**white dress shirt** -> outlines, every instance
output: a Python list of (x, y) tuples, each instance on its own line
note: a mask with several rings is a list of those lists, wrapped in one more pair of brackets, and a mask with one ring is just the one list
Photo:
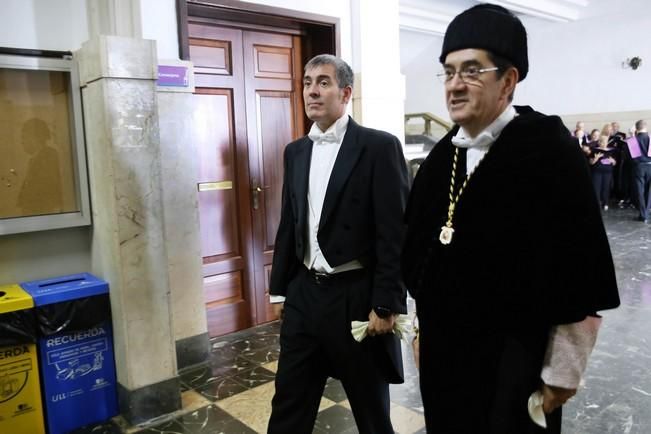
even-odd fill
[[(315, 270), (324, 273), (333, 274), (351, 270), (363, 268), (360, 262), (356, 260), (334, 267), (330, 266), (320, 249), (317, 236), (327, 188), (335, 163), (337, 156), (346, 133), (349, 119), (348, 115), (344, 114), (324, 132), (314, 122), (308, 135), (313, 142), (309, 176), (309, 187), (307, 196), (308, 210), (308, 217), (306, 229), (306, 248), (303, 262), (306, 268)], [(283, 296), (271, 296), (271, 302), (276, 303), (285, 301)]]
[(337, 156), (347, 129), (349, 118), (346, 114), (340, 118), (323, 133), (314, 122), (308, 135), (314, 143), (312, 151), (309, 179), (309, 187), (307, 200), (308, 204), (308, 223), (306, 229), (306, 248), (304, 260), (304, 265), (309, 269), (313, 269), (320, 272), (331, 274), (362, 268), (361, 264), (356, 260), (331, 268), (320, 249), (317, 236), (327, 188)]

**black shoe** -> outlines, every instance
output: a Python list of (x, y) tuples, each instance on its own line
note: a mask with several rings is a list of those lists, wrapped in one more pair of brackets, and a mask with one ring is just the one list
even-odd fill
[(640, 217), (637, 217), (633, 220), (645, 223), (648, 223), (648, 220), (644, 218)]

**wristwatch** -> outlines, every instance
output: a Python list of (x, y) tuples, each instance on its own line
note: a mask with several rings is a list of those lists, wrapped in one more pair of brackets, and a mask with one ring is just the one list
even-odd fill
[(379, 306), (377, 306), (373, 308), (373, 310), (379, 318), (385, 319), (390, 317), (392, 315), (392, 311), (389, 309), (385, 307)]

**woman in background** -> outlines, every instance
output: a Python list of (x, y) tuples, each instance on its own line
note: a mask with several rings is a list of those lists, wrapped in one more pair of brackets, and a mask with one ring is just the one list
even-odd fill
[(592, 155), (589, 159), (591, 167), (593, 185), (600, 205), (604, 210), (608, 210), (608, 206), (613, 175), (613, 170), (617, 162), (612, 154), (616, 149), (608, 147), (608, 136), (604, 134), (599, 137), (598, 145), (592, 148)]

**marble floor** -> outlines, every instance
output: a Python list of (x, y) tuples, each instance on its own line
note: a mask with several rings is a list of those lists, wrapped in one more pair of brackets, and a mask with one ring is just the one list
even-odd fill
[[(603, 213), (617, 270), (622, 304), (619, 309), (603, 312), (604, 322), (580, 391), (564, 408), (563, 434), (649, 434), (651, 430), (651, 226), (633, 220), (633, 210), (612, 209)], [(119, 418), (105, 424), (78, 430), (76, 434), (158, 433), (165, 434), (188, 433), (232, 434), (265, 432), (273, 389), (273, 380), (277, 362), (279, 323), (265, 325), (212, 340), (212, 356), (209, 366), (188, 370), (181, 375), (183, 390), (183, 409), (174, 415), (144, 427), (129, 427)], [(410, 349), (404, 344), (406, 377), (405, 384), (391, 386), (392, 418), (396, 431), (401, 434), (425, 432), (417, 376)], [(330, 379), (324, 393), (314, 433), (349, 434), (357, 432), (345, 394), (339, 382)]]

